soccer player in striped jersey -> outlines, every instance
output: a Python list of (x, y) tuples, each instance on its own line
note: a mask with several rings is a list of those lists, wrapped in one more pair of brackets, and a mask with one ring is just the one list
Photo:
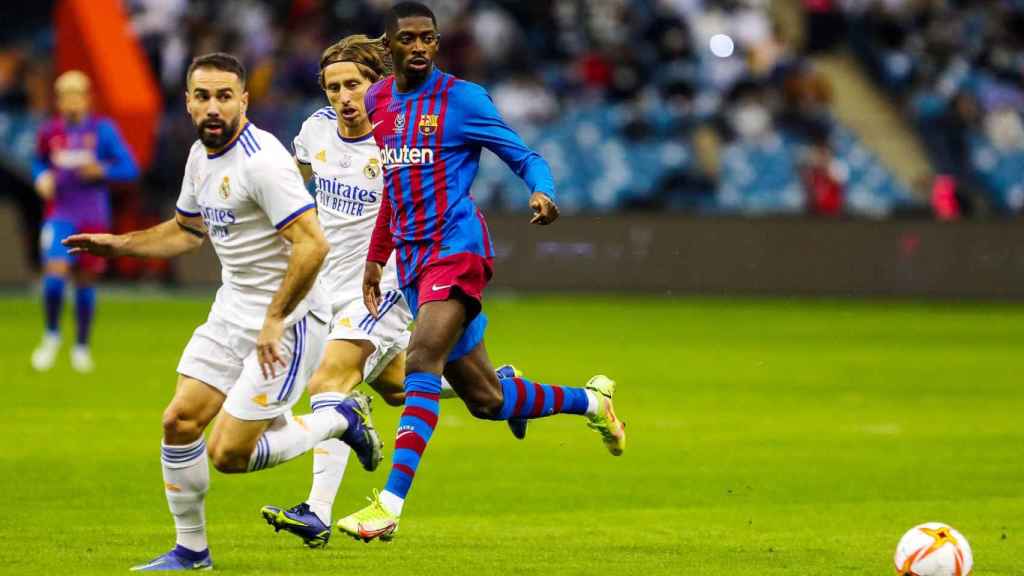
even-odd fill
[(43, 294), (46, 331), (41, 343), (33, 352), (30, 362), (37, 371), (46, 371), (53, 367), (60, 345), (60, 324), (67, 277), (74, 276), (77, 334), (71, 356), (72, 367), (78, 372), (90, 372), (94, 367), (89, 345), (96, 300), (94, 283), (105, 267), (105, 261), (87, 254), (76, 257), (70, 255), (60, 241), (77, 232), (103, 232), (110, 228), (109, 183), (131, 182), (138, 177), (138, 167), (112, 121), (91, 114), (91, 81), (83, 72), (72, 70), (59, 75), (54, 84), (58, 117), (44, 124), (39, 130), (36, 155), (32, 166), (34, 183), (38, 194), (46, 203), (46, 221), (43, 226), (40, 240), (44, 263)]
[[(220, 472), (236, 473), (256, 471), (278, 465), (308, 451), (327, 438), (340, 438), (352, 447), (366, 470), (375, 469), (381, 459), (381, 443), (370, 423), (368, 398), (355, 394), (325, 410), (297, 417), (290, 413), (319, 362), (328, 330), (329, 310), (315, 282), (328, 249), (311, 200), (290, 154), (276, 138), (246, 120), (245, 70), (235, 57), (218, 53), (195, 58), (187, 73), (187, 107), (200, 137), (190, 150), (175, 218), (149, 229), (122, 235), (88, 234), (73, 235), (63, 242), (72, 252), (111, 256), (172, 257), (197, 248), (208, 235), (221, 263), (223, 281), (206, 322), (195, 331), (179, 362), (176, 393), (164, 413), (161, 455), (165, 493), (178, 534), (175, 548), (133, 570), (144, 571), (204, 569), (212, 567), (205, 529), (204, 500), (209, 484), (208, 457)], [(216, 416), (208, 448), (202, 433)]]
[[(315, 182), (319, 218), (330, 248), (319, 278), (330, 300), (332, 319), (324, 358), (308, 385), (313, 411), (330, 410), (345, 399), (364, 379), (391, 405), (403, 406), (404, 394), (405, 349), (409, 343), (412, 315), (398, 287), (393, 260), (382, 280), (382, 302), (376, 317), (368, 312), (362, 298), (362, 277), (370, 239), (383, 197), (383, 174), (379, 153), (364, 106), (364, 93), (373, 83), (390, 72), (390, 58), (381, 41), (354, 34), (327, 48), (320, 59), (320, 82), (330, 105), (311, 114), (294, 140), (295, 160), (305, 179)], [(350, 448), (338, 439), (327, 439), (314, 448), (312, 486), (307, 500), (289, 509), (270, 505), (261, 508), (262, 517), (278, 531), (284, 530), (301, 538), (308, 547), (317, 548), (329, 542), (332, 506), (343, 477)], [(525, 434), (526, 420), (509, 421), (518, 437)], [(501, 367), (498, 371), (515, 372), (512, 367)]]
[(398, 281), (416, 320), (406, 359), (405, 404), (399, 424), (391, 470), (384, 491), (372, 497), (370, 505), (338, 521), (337, 528), (360, 540), (392, 539), (418, 466), (438, 420), (442, 372), (475, 416), (488, 419), (537, 418), (559, 413), (583, 414), (614, 456), (624, 452), (626, 430), (611, 408), (615, 382), (602, 375), (595, 376), (582, 388), (542, 385), (524, 378), (495, 375), (482, 340), (487, 319), (481, 310), (482, 292), (492, 274), (493, 249), (484, 218), (471, 199), (470, 188), (477, 171), (481, 150), (484, 146), (500, 157), (531, 189), (532, 223), (546, 225), (558, 218), (553, 181), (549, 166), (506, 125), (483, 88), (437, 70), (433, 62), (441, 40), (432, 10), (417, 2), (402, 2), (394, 6), (387, 21), (386, 37), (395, 73), (373, 85), (366, 95), (366, 106), (382, 156), (386, 199), (379, 213), (364, 272), (364, 298), (371, 313), (380, 313), (382, 270), (395, 250)]

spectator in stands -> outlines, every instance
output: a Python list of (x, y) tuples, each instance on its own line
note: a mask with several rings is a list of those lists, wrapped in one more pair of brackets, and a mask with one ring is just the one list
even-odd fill
[(833, 154), (828, 130), (819, 126), (810, 137), (811, 144), (807, 148), (802, 167), (801, 174), (807, 199), (806, 204), (809, 213), (821, 216), (840, 216), (843, 212), (843, 170)]

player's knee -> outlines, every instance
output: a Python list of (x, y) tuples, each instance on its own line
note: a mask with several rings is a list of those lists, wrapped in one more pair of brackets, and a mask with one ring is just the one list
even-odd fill
[(362, 381), (362, 374), (359, 369), (333, 363), (334, 364), (322, 364), (311, 378), (307, 386), (310, 395), (328, 392), (337, 392), (348, 394)]
[(429, 346), (419, 346), (414, 349), (411, 347), (407, 353), (406, 364), (406, 374), (421, 372), (427, 372), (438, 373), (443, 369), (444, 363), (444, 351), (435, 349)]
[(250, 458), (250, 454), (245, 454), (233, 447), (215, 446), (210, 446), (210, 460), (215, 469), (222, 473), (241, 473), (247, 471)]
[(58, 259), (47, 260), (44, 266), (44, 270), (45, 274), (53, 276), (67, 277), (70, 272), (70, 267), (67, 261)]
[(170, 406), (164, 411), (162, 419), (162, 425), (164, 433), (164, 439), (176, 444), (189, 443), (198, 439), (202, 433), (202, 427), (196, 418), (192, 417), (174, 406)]

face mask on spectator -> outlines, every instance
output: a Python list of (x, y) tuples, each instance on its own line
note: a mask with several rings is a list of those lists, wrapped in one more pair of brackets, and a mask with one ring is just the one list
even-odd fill
[(734, 130), (744, 139), (750, 139), (758, 137), (764, 134), (769, 130), (771, 120), (767, 110), (762, 105), (754, 103), (740, 105), (733, 114), (732, 121)]
[(1024, 148), (1024, 124), (1022, 124), (1021, 117), (1013, 110), (1008, 108), (994, 111), (986, 116), (984, 123), (985, 132), (996, 148), (1002, 151), (1010, 151)]

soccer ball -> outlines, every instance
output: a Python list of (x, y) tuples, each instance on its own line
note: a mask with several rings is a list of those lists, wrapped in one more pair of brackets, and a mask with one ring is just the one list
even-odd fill
[(901, 576), (969, 576), (973, 567), (973, 556), (969, 543), (957, 530), (943, 523), (930, 522), (916, 526), (907, 532), (899, 541), (894, 560), (897, 573)]

